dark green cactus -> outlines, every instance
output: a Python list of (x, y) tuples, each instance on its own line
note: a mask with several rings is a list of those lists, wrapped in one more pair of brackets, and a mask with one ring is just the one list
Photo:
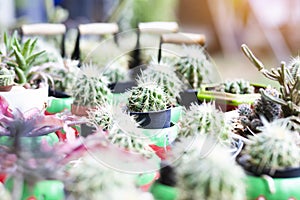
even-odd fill
[(164, 91), (157, 83), (153, 82), (149, 82), (142, 77), (144, 76), (141, 76), (138, 80), (138, 86), (132, 88), (129, 92), (129, 94), (127, 106), (130, 112), (142, 112), (159, 111), (164, 110), (170, 108), (171, 104), (171, 102), (167, 95)]

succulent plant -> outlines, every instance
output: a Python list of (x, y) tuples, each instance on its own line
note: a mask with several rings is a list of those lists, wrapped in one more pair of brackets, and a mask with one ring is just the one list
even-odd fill
[(3, 41), (6, 48), (0, 53), (4, 56), (8, 57), (6, 64), (15, 70), (16, 78), (15, 82), (23, 85), (27, 83), (32, 84), (36, 84), (37, 80), (36, 79), (43, 80), (41, 81), (47, 82), (51, 77), (41, 73), (40, 71), (32, 70), (34, 63), (35, 59), (41, 56), (45, 51), (36, 52), (37, 39), (28, 39), (23, 43), (21, 44), (17, 36), (17, 32), (15, 32), (10, 38), (5, 32), (3, 36)]
[(132, 88), (129, 92), (129, 94), (127, 106), (129, 111), (132, 112), (140, 112), (159, 111), (164, 110), (170, 108), (171, 104), (171, 102), (167, 95), (164, 91), (162, 87), (161, 87), (156, 83), (148, 80), (142, 76), (140, 76), (138, 80), (137, 79), (138, 84), (137, 86)]
[(262, 62), (258, 60), (249, 48), (243, 43), (242, 48), (244, 53), (247, 57), (264, 76), (269, 79), (278, 82), (280, 86), (280, 94), (277, 98), (267, 93), (263, 89), (260, 94), (267, 99), (277, 104), (281, 105), (284, 117), (295, 116), (299, 116), (300, 112), (300, 97), (299, 93), (300, 85), (300, 73), (298, 75), (299, 59), (294, 59), (289, 66), (286, 66), (286, 63), (282, 61), (280, 66), (276, 69), (272, 68), (270, 71), (266, 69)]
[(247, 164), (251, 165), (257, 173), (262, 173), (260, 172), (266, 171), (272, 175), (276, 170), (281, 170), (287, 168), (295, 167), (299, 167), (300, 163), (300, 156), (299, 137), (298, 133), (290, 130), (289, 123), (288, 119), (278, 119), (270, 123), (266, 121), (263, 122), (264, 125), (260, 134), (254, 135), (249, 137), (249, 141), (246, 144), (245, 148), (240, 155), (245, 156)]
[(172, 63), (166, 61), (162, 61), (158, 63), (152, 60), (147, 68), (143, 71), (141, 76), (145, 79), (151, 80), (157, 83), (158, 85), (162, 86), (165, 92), (169, 97), (173, 105), (177, 104), (177, 100), (180, 98), (180, 94), (179, 94), (185, 87), (184, 83), (179, 79), (176, 73), (172, 64)]
[(191, 46), (184, 46), (183, 55), (175, 65), (175, 68), (177, 72), (181, 75), (183, 79), (189, 83), (186, 84), (188, 84), (194, 89), (198, 89), (203, 82), (209, 82), (212, 74), (212, 64), (208, 57), (205, 53), (205, 51), (204, 47), (193, 45), (189, 45)]
[[(1, 66), (0, 64), (0, 86), (6, 86), (13, 85), (15, 77), (15, 73), (14, 71), (9, 69), (4, 66)], [(1, 59), (0, 61), (1, 63)]]
[(121, 81), (125, 81), (129, 79), (128, 70), (122, 66), (118, 63), (114, 63), (110, 65), (109, 65), (105, 71), (103, 75), (107, 78), (110, 83), (116, 83)]
[[(239, 116), (236, 121), (236, 123), (241, 125), (241, 127), (236, 129), (235, 132), (242, 135), (247, 134), (245, 135), (250, 134), (249, 131), (252, 133), (256, 133), (260, 132), (260, 127), (264, 126), (261, 120), (262, 117), (266, 119), (266, 120), (270, 122), (274, 120), (279, 119), (281, 116), (281, 105), (274, 102), (264, 96), (261, 96), (260, 98), (256, 100), (252, 108), (249, 104), (243, 104), (239, 105), (237, 110), (239, 114)], [(279, 97), (279, 92), (275, 89), (268, 86), (267, 88), (263, 89), (264, 93), (268, 94), (271, 96), (275, 97)]]
[(132, 175), (118, 172), (111, 168), (104, 166), (100, 163), (93, 157), (86, 153), (75, 165), (71, 167), (67, 170), (68, 176), (65, 181), (65, 187), (69, 195), (68, 199), (84, 200), (88, 199), (90, 200), (107, 199), (114, 200), (123, 199), (127, 200), (142, 199), (152, 200), (151, 196), (146, 198), (145, 194), (137, 189), (135, 185), (135, 177)]
[(186, 137), (193, 136), (196, 134), (205, 135), (209, 135), (215, 137), (219, 141), (229, 146), (232, 141), (230, 134), (230, 129), (229, 125), (225, 120), (225, 115), (219, 110), (215, 108), (215, 104), (211, 102), (209, 103), (204, 102), (200, 105), (192, 103), (188, 110), (183, 113), (183, 117), (179, 121), (180, 128), (178, 133), (178, 137)]
[(101, 104), (108, 101), (110, 97), (111, 93), (108, 87), (107, 86), (107, 82), (105, 78), (103, 77), (101, 72), (97, 67), (97, 66), (90, 64), (83, 64), (73, 87), (72, 92), (72, 96), (74, 99), (74, 104), (76, 105), (93, 107), (97, 105), (97, 104)]
[(180, 200), (196, 200), (200, 199), (211, 200), (222, 199), (241, 200), (245, 198), (245, 187), (244, 183), (245, 175), (241, 167), (236, 164), (228, 152), (221, 145), (217, 144), (212, 150), (211, 152), (204, 157), (201, 157), (201, 153), (199, 149), (195, 149), (182, 157), (178, 166), (176, 169), (177, 178), (178, 198)]
[(254, 93), (254, 87), (250, 85), (250, 83), (249, 82), (242, 79), (237, 79), (239, 80), (229, 80), (222, 84), (221, 85), (217, 90), (223, 92), (231, 93), (236, 94), (250, 94)]

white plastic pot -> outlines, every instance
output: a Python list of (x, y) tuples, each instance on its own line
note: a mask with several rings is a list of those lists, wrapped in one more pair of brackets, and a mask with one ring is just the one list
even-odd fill
[(11, 109), (18, 109), (22, 112), (24, 112), (33, 108), (37, 108), (41, 110), (44, 108), (48, 100), (48, 86), (43, 87), (36, 89), (25, 89), (24, 87), (20, 86), (13, 86), (11, 90), (7, 92), (0, 92), (0, 95), (4, 97), (8, 102)]

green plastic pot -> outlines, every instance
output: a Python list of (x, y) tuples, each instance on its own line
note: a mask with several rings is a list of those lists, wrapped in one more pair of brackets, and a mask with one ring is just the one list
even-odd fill
[(258, 84), (251, 84), (255, 89), (255, 93), (252, 94), (235, 94), (224, 92), (214, 91), (214, 88), (219, 85), (217, 84), (205, 84), (207, 85), (202, 85), (200, 89), (197, 94), (197, 99), (201, 102), (207, 101), (205, 102), (215, 101), (217, 107), (219, 107), (223, 110), (226, 111), (230, 111), (235, 109), (241, 104), (252, 104), (254, 103), (256, 99), (260, 98), (260, 93), (256, 93), (261, 88), (262, 88), (266, 87)]
[(49, 113), (57, 113), (61, 112), (65, 110), (71, 110), (71, 104), (72, 104), (74, 99), (72, 97), (66, 98), (60, 98), (50, 97), (49, 100), (48, 104), (49, 104), (46, 110)]
[(155, 145), (160, 147), (164, 147), (170, 145), (176, 138), (178, 134), (178, 125), (174, 124), (171, 125), (171, 126), (167, 128), (157, 129), (145, 129), (139, 128), (141, 129), (143, 134), (149, 139), (151, 143)]
[[(38, 200), (64, 200), (65, 198), (64, 189), (64, 185), (61, 181), (55, 180), (44, 180), (36, 183), (33, 188), (31, 188), (25, 183), (23, 187), (23, 191), (22, 196), (20, 200), (27, 200), (30, 198), (34, 198)], [(13, 180), (14, 179), (10, 178), (6, 181), (5, 185), (7, 189), (11, 191), (12, 189), (13, 184)]]
[(268, 200), (300, 200), (300, 194), (299, 190), (300, 186), (300, 177), (290, 178), (270, 178), (269, 182), (264, 178), (256, 176), (247, 175), (246, 182), (246, 187), (247, 185), (246, 191), (248, 200), (256, 200), (260, 197), (261, 200), (265, 199)]
[[(40, 145), (42, 140), (45, 140), (48, 144), (52, 146), (60, 141), (59, 140), (59, 139), (55, 133), (49, 133), (49, 134), (41, 136), (31, 137), (21, 137), (21, 142), (24, 147), (32, 147), (32, 145)], [(11, 146), (13, 143), (13, 138), (9, 136), (0, 136), (0, 145)]]
[(178, 106), (171, 108), (171, 122), (175, 124), (178, 122), (181, 117), (183, 110), (183, 106)]
[(155, 199), (156, 200), (173, 200), (177, 199), (178, 193), (177, 189), (174, 187), (173, 187), (156, 182), (151, 186), (150, 191)]
[(153, 183), (157, 178), (158, 177), (158, 173), (157, 172), (154, 172), (150, 173), (144, 173), (137, 176), (137, 178), (136, 182), (137, 186), (141, 188), (143, 191), (147, 192)]

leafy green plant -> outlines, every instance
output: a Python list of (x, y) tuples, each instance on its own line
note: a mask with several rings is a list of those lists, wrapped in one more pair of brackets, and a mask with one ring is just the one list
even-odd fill
[(254, 87), (249, 84), (251, 83), (242, 79), (238, 79), (240, 80), (229, 80), (222, 84), (221, 85), (221, 86), (217, 88), (217, 91), (226, 92), (236, 94), (249, 94), (254, 93)]
[[(32, 84), (36, 83), (36, 77), (45, 82), (47, 82), (51, 77), (41, 73), (41, 71), (33, 70), (32, 69), (35, 59), (42, 55), (46, 51), (35, 52), (37, 41), (37, 39), (33, 40), (34, 39), (28, 39), (23, 43), (21, 44), (17, 36), (17, 32), (14, 33), (10, 38), (6, 32), (3, 36), (3, 41), (6, 49), (0, 52), (1, 56), (9, 57), (6, 59), (6, 64), (12, 68), (15, 72), (16, 76), (15, 82), (19, 84), (23, 85), (27, 83)], [(37, 76), (38, 73), (41, 76)]]
[(178, 123), (180, 127), (178, 134), (178, 138), (183, 137), (181, 138), (186, 138), (191, 136), (195, 136), (196, 134), (205, 135), (209, 135), (215, 138), (222, 143), (230, 147), (232, 141), (230, 128), (228, 123), (226, 122), (224, 113), (219, 110), (215, 108), (215, 103), (207, 103), (205, 102), (200, 105), (192, 103), (188, 111), (186, 109)]
[(168, 109), (171, 105), (171, 102), (167, 95), (164, 91), (163, 88), (156, 83), (148, 80), (142, 76), (144, 75), (140, 76), (138, 80), (137, 79), (138, 84), (137, 86), (132, 88), (129, 92), (129, 94), (127, 106), (129, 111), (134, 112), (140, 112), (159, 111)]
[(101, 71), (95, 65), (91, 64), (83, 64), (74, 85), (73, 86), (72, 92), (72, 96), (74, 99), (74, 104), (76, 105), (93, 107), (99, 104), (109, 101), (109, 100), (111, 93), (108, 87), (107, 86), (107, 82), (106, 80), (102, 75)]
[(245, 157), (246, 164), (250, 165), (258, 173), (267, 172), (272, 175), (276, 170), (282, 170), (288, 168), (295, 167), (299, 167), (300, 163), (299, 162), (300, 158), (299, 137), (298, 132), (291, 131), (289, 125), (288, 119), (278, 119), (270, 123), (264, 120), (264, 125), (260, 134), (254, 135), (249, 137), (249, 141), (246, 144), (245, 148), (242, 152), (241, 155)]
[[(240, 200), (245, 198), (245, 187), (244, 183), (245, 175), (241, 167), (238, 166), (232, 159), (229, 153), (221, 146), (218, 143), (207, 156), (201, 157), (200, 149), (195, 149), (182, 157), (180, 162), (176, 169), (177, 178), (178, 198), (180, 200), (194, 200), (203, 199), (208, 200), (225, 199)], [(202, 137), (201, 140), (205, 140)], [(208, 142), (206, 139), (204, 142)]]
[(183, 57), (181, 57), (175, 65), (175, 68), (177, 72), (181, 75), (185, 82), (190, 85), (193, 89), (197, 89), (200, 88), (201, 84), (204, 82), (209, 82), (212, 74), (212, 64), (205, 52), (205, 48), (198, 45), (190, 45), (188, 46), (183, 46)]

